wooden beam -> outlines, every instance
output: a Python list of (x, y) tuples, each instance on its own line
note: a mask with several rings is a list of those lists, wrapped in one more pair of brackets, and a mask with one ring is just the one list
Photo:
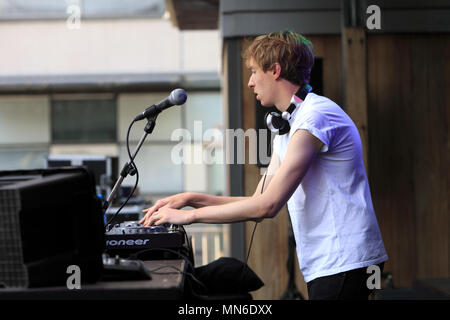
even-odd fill
[[(242, 111), (242, 88), (240, 82), (235, 80), (241, 78), (241, 45), (239, 39), (228, 39), (224, 41), (224, 64), (225, 102), (227, 129), (239, 129), (243, 127)], [(245, 193), (244, 186), (244, 165), (235, 163), (233, 158), (233, 163), (227, 166), (228, 194), (231, 196), (241, 196)], [(230, 228), (231, 234), (231, 256), (245, 262), (245, 247), (244, 243), (245, 235), (245, 227), (244, 223), (233, 223)], [(230, 152), (230, 145), (226, 145), (226, 153)], [(236, 158), (236, 152), (233, 153)], [(234, 144), (235, 151), (237, 150)]]
[(219, 12), (219, 0), (166, 0), (166, 9), (170, 14), (170, 20), (175, 27), (181, 30), (218, 30)]
[(367, 105), (367, 61), (366, 38), (364, 29), (355, 27), (345, 27), (343, 30), (343, 56), (344, 92), (344, 104), (346, 112), (352, 119), (358, 129), (362, 142), (364, 163), (368, 175), (368, 128)]

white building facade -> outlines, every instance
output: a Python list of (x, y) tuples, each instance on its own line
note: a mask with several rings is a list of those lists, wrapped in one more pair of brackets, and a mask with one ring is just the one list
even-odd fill
[[(220, 195), (225, 193), (225, 163), (175, 163), (172, 158), (173, 148), (181, 142), (172, 138), (173, 131), (182, 128), (192, 132), (193, 141), (184, 141), (184, 152), (204, 152), (209, 142), (193, 134), (195, 121), (201, 121), (203, 131), (213, 128), (223, 131), (224, 125), (220, 77), (221, 39), (218, 31), (181, 31), (174, 27), (168, 19), (163, 17), (104, 17), (73, 20), (68, 10), (65, 16), (35, 19), (7, 18), (7, 12), (0, 15), (0, 170), (43, 168), (47, 156), (51, 154), (96, 154), (119, 157), (119, 168), (128, 160), (126, 148), (126, 135), (129, 124), (138, 113), (169, 95), (174, 88), (183, 87), (189, 97), (183, 106), (169, 108), (159, 115), (153, 134), (148, 137), (135, 160), (140, 172), (139, 192), (152, 200), (186, 190)], [(203, 252), (199, 264), (206, 263), (227, 250), (221, 233), (220, 242), (216, 236), (212, 241), (215, 252), (209, 256)], [(145, 122), (141, 121), (133, 127), (130, 137), (132, 151), (142, 135)], [(134, 177), (124, 180), (124, 185), (134, 185)], [(216, 152), (222, 153), (220, 145)]]

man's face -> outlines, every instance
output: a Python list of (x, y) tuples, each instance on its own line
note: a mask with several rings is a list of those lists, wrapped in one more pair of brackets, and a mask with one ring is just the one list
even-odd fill
[(269, 107), (274, 105), (273, 97), (273, 93), (275, 81), (274, 75), (271, 70), (264, 72), (252, 57), (248, 62), (248, 66), (251, 71), (251, 75), (248, 83), (248, 87), (253, 89), (253, 90), (256, 95), (256, 99), (260, 101), (261, 105)]

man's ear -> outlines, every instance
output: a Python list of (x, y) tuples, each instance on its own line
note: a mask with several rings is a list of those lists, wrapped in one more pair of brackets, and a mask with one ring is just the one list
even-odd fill
[(272, 75), (273, 75), (275, 80), (276, 80), (280, 77), (281, 73), (281, 67), (279, 63), (277, 62), (276, 61), (273, 65), (272, 70), (271, 69)]

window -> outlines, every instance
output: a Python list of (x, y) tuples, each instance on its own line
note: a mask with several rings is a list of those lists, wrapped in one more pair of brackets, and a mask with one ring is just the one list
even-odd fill
[(45, 158), (49, 152), (49, 141), (50, 137), (49, 124), (49, 101), (48, 96), (43, 95), (21, 96), (5, 96), (0, 96), (0, 170), (34, 169), (43, 167)]
[(52, 99), (51, 104), (51, 139), (52, 143), (59, 144), (89, 143), (113, 143), (117, 142), (116, 133), (117, 114), (116, 101), (115, 97), (103, 97), (74, 98), (60, 98)]
[(148, 18), (159, 18), (164, 14), (165, 8), (165, 4), (164, 0), (129, 0), (125, 1), (121, 0), (69, 0), (65, 1), (43, 0), (38, 1), (20, 0), (0, 0), (0, 20), (7, 20), (12, 19), (16, 20), (49, 19), (65, 19), (70, 15), (66, 12), (70, 6), (74, 5), (79, 7), (82, 19), (109, 18), (127, 18), (134, 17), (139, 18), (143, 17)]

